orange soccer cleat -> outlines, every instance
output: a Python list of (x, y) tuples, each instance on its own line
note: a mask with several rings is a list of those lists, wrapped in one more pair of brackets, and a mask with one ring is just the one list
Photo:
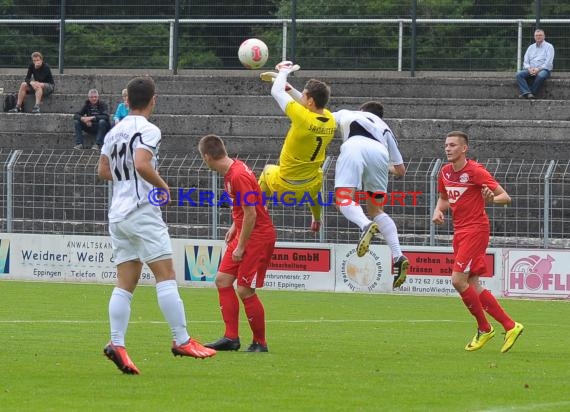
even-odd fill
[(174, 356), (188, 356), (196, 358), (206, 358), (214, 356), (216, 354), (216, 350), (209, 348), (205, 347), (201, 344), (193, 339), (189, 339), (185, 344), (178, 345), (174, 342), (171, 350)]

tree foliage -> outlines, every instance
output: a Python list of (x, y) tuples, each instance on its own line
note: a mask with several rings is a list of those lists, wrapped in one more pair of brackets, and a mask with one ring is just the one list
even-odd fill
[[(302, 19), (410, 19), (411, 0), (362, 0), (350, 2), (342, 0), (221, 0), (214, 2), (207, 0), (180, 0), (180, 19), (272, 19), (290, 19), (295, 4), (297, 21), (295, 28), (288, 26), (286, 57), (293, 58), (309, 69), (345, 68), (350, 69), (395, 69), (397, 65), (399, 23), (306, 23)], [(169, 24), (69, 24), (65, 26), (64, 62), (66, 67), (168, 68), (170, 36)], [(515, 25), (451, 24), (422, 24), (417, 25), (417, 70), (513, 70), (516, 62), (517, 29)], [(240, 43), (248, 37), (260, 37), (269, 45), (271, 63), (282, 59), (282, 27), (278, 24), (247, 23), (239, 24), (180, 24), (178, 40), (178, 68), (240, 68), (236, 55)], [(0, 24), (0, 67), (20, 67), (28, 64), (30, 53), (40, 49), (52, 67), (59, 57), (59, 25), (52, 24)], [(536, 3), (523, 0), (492, 2), (485, 0), (417, 0), (417, 17), (425, 19), (462, 18), (534, 18)], [(174, 19), (176, 2), (157, 2), (153, 0), (99, 0), (66, 1), (65, 16), (70, 19)], [(0, 0), (0, 19), (60, 19), (61, 1), (47, 0)], [(557, 69), (563, 69), (570, 65), (563, 52), (570, 48), (566, 25), (547, 25), (547, 38), (557, 49)], [(542, 0), (542, 18), (569, 18), (570, 3), (551, 0)], [(403, 69), (410, 68), (411, 33), (410, 24), (404, 24)], [(525, 25), (523, 44), (531, 44), (534, 25)]]

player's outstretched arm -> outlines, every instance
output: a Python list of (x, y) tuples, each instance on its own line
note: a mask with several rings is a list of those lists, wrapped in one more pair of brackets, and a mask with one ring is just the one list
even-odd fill
[[(285, 87), (285, 91), (298, 102), (301, 102), (300, 98), (301, 100), (302, 93), (293, 87), (290, 83), (286, 83)], [(264, 72), (260, 74), (260, 78), (262, 81), (269, 82), (274, 82), (278, 74), (279, 73), (273, 72)]]
[(287, 77), (289, 73), (299, 70), (301, 66), (296, 65), (289, 61), (284, 61), (278, 64), (277, 64), (276, 68), (279, 72), (274, 81), (271, 91), (272, 96), (274, 97), (283, 111), (285, 111), (286, 106), (293, 100), (296, 99), (286, 91), (287, 81)]

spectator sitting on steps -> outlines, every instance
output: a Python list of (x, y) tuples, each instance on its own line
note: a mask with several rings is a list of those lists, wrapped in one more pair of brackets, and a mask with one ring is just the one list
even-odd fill
[(129, 114), (129, 108), (127, 99), (128, 95), (127, 93), (127, 89), (123, 89), (122, 91), (122, 95), (123, 101), (117, 105), (113, 118), (114, 122), (114, 125), (116, 125), (122, 120)]
[(95, 143), (91, 148), (95, 150), (100, 150), (103, 144), (105, 135), (110, 129), (109, 117), (107, 104), (99, 100), (99, 93), (95, 88), (88, 91), (88, 99), (80, 110), (74, 114), (75, 142), (74, 149), (83, 149), (83, 131), (96, 135)]
[(42, 54), (36, 51), (31, 54), (32, 62), (29, 66), (27, 74), (24, 81), (21, 84), (18, 92), (17, 103), (15, 107), (8, 112), (15, 113), (22, 112), (24, 100), (28, 93), (35, 93), (35, 104), (31, 113), (40, 113), (40, 105), (42, 101), (42, 97), (50, 95), (54, 90), (54, 80), (49, 65), (44, 62)]
[[(537, 93), (546, 79), (548, 79), (553, 68), (553, 61), (555, 53), (554, 48), (551, 44), (545, 41), (545, 35), (544, 31), (540, 29), (536, 29), (534, 33), (535, 43), (529, 46), (524, 56), (523, 69), (516, 74), (516, 78), (518, 83), (520, 93), (519, 98), (534, 99)], [(530, 88), (527, 81), (530, 77), (534, 80)]]

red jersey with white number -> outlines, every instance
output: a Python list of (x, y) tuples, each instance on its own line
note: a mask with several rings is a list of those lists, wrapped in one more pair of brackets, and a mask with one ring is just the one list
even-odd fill
[(224, 187), (232, 202), (232, 216), (237, 230), (240, 232), (242, 228), (244, 215), (243, 206), (255, 206), (256, 214), (256, 221), (251, 236), (266, 235), (270, 233), (274, 235), (275, 231), (272, 221), (265, 207), (260, 188), (255, 175), (248, 166), (239, 160), (234, 160), (224, 178)]
[(489, 220), (485, 210), (485, 200), (481, 193), (483, 183), (493, 192), (499, 184), (491, 174), (480, 164), (472, 160), (467, 160), (466, 165), (458, 171), (454, 171), (452, 163), (444, 165), (439, 174), (438, 183), (438, 190), (442, 195), (441, 197), (449, 201), (453, 219), (454, 228), (456, 233), (460, 231), (479, 232), (489, 230)]

